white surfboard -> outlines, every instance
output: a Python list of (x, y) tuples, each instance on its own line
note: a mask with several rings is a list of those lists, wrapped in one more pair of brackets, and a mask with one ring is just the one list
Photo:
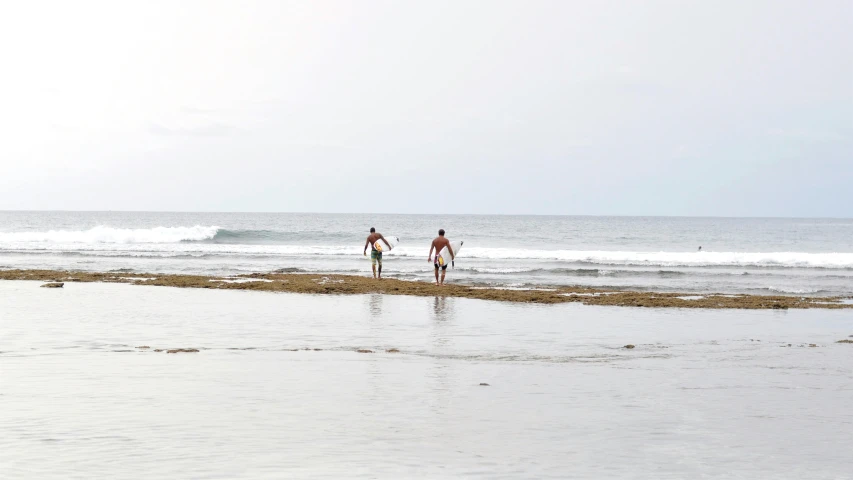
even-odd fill
[(385, 236), (385, 241), (380, 239), (373, 243), (373, 247), (378, 251), (382, 253), (386, 253), (392, 250), (396, 247), (399, 242), (399, 238), (394, 236)]
[(453, 261), (458, 255), (461, 249), (464, 242), (462, 241), (451, 241), (450, 245), (453, 251), (454, 256), (451, 256), (449, 251), (447, 247), (444, 247), (438, 255), (436, 263), (440, 266), (444, 266), (453, 263)]

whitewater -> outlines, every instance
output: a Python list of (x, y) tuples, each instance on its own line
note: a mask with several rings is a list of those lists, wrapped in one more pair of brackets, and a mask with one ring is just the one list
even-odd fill
[(385, 255), (385, 275), (404, 279), (429, 280), (432, 266), (425, 260), (436, 227), (447, 228), (449, 237), (466, 241), (451, 278), (467, 283), (506, 286), (583, 285), (602, 287), (661, 290), (838, 295), (853, 293), (853, 247), (848, 236), (851, 220), (779, 219), (710, 219), (633, 217), (547, 217), (367, 215), (257, 214), (200, 214), (85, 212), (1, 212), (0, 217), (0, 268), (54, 268), (176, 273), (233, 274), (276, 270), (356, 274), (369, 272), (369, 264), (364, 255), (364, 239), (370, 226), (401, 239), (399, 247)]
[[(157, 227), (146, 229), (128, 229), (99, 226), (83, 231), (52, 230), (45, 232), (16, 232), (0, 233), (0, 249), (7, 252), (41, 251), (102, 253), (112, 255), (124, 252), (138, 256), (170, 256), (176, 254), (227, 254), (296, 256), (319, 255), (361, 255), (358, 245), (242, 245), (233, 241), (226, 243), (200, 243), (207, 240), (212, 242), (223, 229), (217, 226), (196, 226), (189, 227)], [(853, 268), (853, 253), (761, 252), (715, 252), (706, 250), (693, 252), (656, 252), (553, 250), (477, 247), (465, 247), (464, 257), (474, 259), (509, 260), (535, 259), (606, 265), (665, 266), (765, 266), (817, 268)], [(421, 257), (423, 247), (403, 245), (386, 255), (404, 257)], [(252, 236), (252, 232), (243, 232), (247, 239)]]
[(44, 232), (12, 232), (0, 233), (0, 245), (5, 243), (22, 245), (31, 244), (71, 244), (75, 243), (96, 244), (173, 243), (185, 241), (212, 239), (221, 228), (216, 226), (172, 227), (160, 227), (135, 229), (117, 228), (102, 225), (86, 230), (80, 231), (58, 230), (51, 230)]

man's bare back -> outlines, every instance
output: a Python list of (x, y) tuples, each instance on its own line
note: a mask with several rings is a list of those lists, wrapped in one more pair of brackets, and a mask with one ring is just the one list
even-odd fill
[(372, 246), (374, 245), (376, 241), (382, 238), (384, 239), (381, 234), (377, 233), (371, 233), (367, 238), (367, 243), (368, 243)]
[[(436, 255), (445, 247), (450, 245), (450, 241), (444, 236), (440, 236), (435, 238), (432, 242), (431, 249), (435, 249)], [(452, 247), (449, 248), (452, 249)]]

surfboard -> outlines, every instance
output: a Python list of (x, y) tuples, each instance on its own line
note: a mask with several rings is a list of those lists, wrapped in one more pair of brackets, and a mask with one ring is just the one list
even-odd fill
[(386, 243), (380, 239), (374, 242), (373, 247), (378, 251), (382, 253), (386, 253), (392, 250), (396, 247), (399, 242), (399, 238), (394, 236), (385, 236)]
[(437, 262), (439, 266), (443, 266), (453, 262), (453, 261), (458, 254), (461, 249), (464, 242), (462, 241), (451, 241), (450, 244), (454, 254), (452, 259), (449, 251), (447, 247), (444, 247), (438, 255), (437, 258)]

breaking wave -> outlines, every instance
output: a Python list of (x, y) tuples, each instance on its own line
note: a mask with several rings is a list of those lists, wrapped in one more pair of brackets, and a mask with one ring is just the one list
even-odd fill
[(77, 231), (69, 230), (52, 230), (44, 232), (0, 232), (0, 243), (58, 243), (67, 244), (71, 243), (92, 244), (101, 244), (174, 243), (186, 241), (197, 241), (214, 238), (220, 228), (216, 226), (203, 226), (198, 225), (191, 227), (160, 227), (137, 229), (116, 228), (104, 226), (97, 226), (90, 229)]
[[(187, 226), (128, 229), (100, 225), (87, 230), (67, 230), (0, 232), (0, 252), (66, 252), (108, 252), (147, 256), (165, 256), (188, 255), (194, 257), (207, 255), (288, 256), (308, 257), (327, 256), (362, 256), (363, 237), (349, 232), (322, 232), (271, 230), (230, 230), (215, 226)], [(853, 269), (853, 253), (765, 252), (698, 252), (575, 250), (555, 250), (528, 248), (504, 248), (482, 247), (466, 243), (456, 266), (464, 268), (467, 258), (475, 261), (532, 260), (559, 264), (550, 267), (567, 268), (549, 273), (579, 276), (603, 276), (611, 274), (607, 267), (650, 267), (660, 269), (659, 276), (680, 275), (667, 269), (683, 267), (751, 267)], [(388, 253), (392, 256), (418, 258), (425, 256), (428, 244), (407, 244), (404, 240), (399, 247)], [(521, 273), (520, 265), (489, 265), (495, 272), (484, 268), (478, 273)], [(531, 264), (528, 268), (550, 268)], [(478, 269), (484, 265), (467, 265)]]
[(276, 245), (320, 239), (324, 241), (337, 240), (350, 240), (356, 237), (348, 233), (337, 232), (303, 231), (296, 232), (272, 230), (231, 230), (216, 226), (166, 227), (162, 226), (136, 229), (110, 227), (101, 225), (87, 230), (53, 230), (42, 232), (0, 232), (0, 243), (30, 243), (135, 244), (201, 243), (241, 245)]
[(770, 252), (766, 253), (752, 252), (652, 252), (606, 251), (540, 250), (529, 250), (498, 248), (470, 248), (461, 252), (459, 256), (487, 259), (524, 259), (560, 261), (585, 264), (675, 267), (738, 266), (771, 267), (833, 268), (853, 268), (853, 253)]

